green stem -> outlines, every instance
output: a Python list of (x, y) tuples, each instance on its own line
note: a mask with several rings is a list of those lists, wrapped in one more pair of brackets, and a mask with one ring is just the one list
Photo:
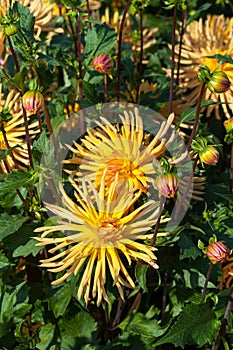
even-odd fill
[(209, 280), (213, 267), (213, 266), (212, 262), (209, 266), (206, 277), (204, 286), (201, 298), (201, 300), (204, 300), (205, 298), (206, 293)]
[(173, 19), (172, 38), (172, 51), (171, 70), (171, 76), (170, 85), (169, 102), (168, 113), (169, 115), (172, 111), (173, 95), (174, 81), (174, 77), (175, 59), (175, 34), (177, 19), (177, 9), (175, 5), (173, 15)]
[(221, 338), (225, 332), (228, 321), (229, 314), (233, 306), (233, 290), (232, 290), (224, 315), (219, 329), (217, 338), (212, 347), (212, 350), (218, 350), (218, 349), (220, 342)]
[(195, 117), (192, 132), (189, 139), (187, 147), (188, 151), (190, 151), (191, 147), (192, 140), (194, 139), (196, 132), (199, 120), (199, 117), (201, 108), (201, 104), (204, 94), (206, 88), (205, 83), (202, 83), (200, 93), (197, 104), (196, 109)]
[(118, 49), (117, 53), (118, 53), (117, 57), (116, 76), (116, 99), (118, 103), (120, 100), (120, 79), (121, 61), (122, 42), (124, 24), (127, 13), (129, 8), (131, 4), (131, 0), (128, 0), (128, 1), (125, 7), (121, 22), (120, 24), (118, 42)]

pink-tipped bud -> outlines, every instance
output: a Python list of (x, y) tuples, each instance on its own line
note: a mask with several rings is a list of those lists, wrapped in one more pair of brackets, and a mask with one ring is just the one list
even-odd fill
[(229, 254), (229, 250), (223, 242), (219, 241), (217, 242), (211, 242), (207, 248), (206, 250), (206, 254), (213, 265), (219, 262), (224, 262), (228, 256)]
[(163, 196), (169, 198), (174, 198), (176, 193), (178, 189), (178, 179), (176, 175), (169, 173), (165, 174), (162, 174), (157, 176), (155, 182), (155, 186), (159, 193)]
[(233, 129), (233, 116), (232, 118), (225, 120), (224, 123), (223, 123), (227, 133), (232, 133)]
[(199, 152), (199, 156), (202, 163), (204, 163), (208, 165), (216, 165), (219, 159), (219, 153), (215, 147), (213, 146), (206, 146), (203, 150)]
[(96, 56), (93, 61), (92, 65), (95, 70), (99, 72), (104, 74), (108, 74), (110, 73), (113, 66), (113, 62), (111, 58), (108, 54), (99, 54), (101, 55)]
[(37, 111), (43, 106), (44, 102), (44, 98), (41, 92), (37, 90), (29, 90), (23, 95), (22, 100), (23, 107), (24, 107), (26, 111), (30, 112), (30, 114), (36, 114)]
[(216, 71), (214, 72), (213, 72), (209, 81), (207, 84), (208, 87), (211, 92), (222, 93), (227, 91), (228, 90), (229, 90), (231, 83), (227, 75), (224, 71)]

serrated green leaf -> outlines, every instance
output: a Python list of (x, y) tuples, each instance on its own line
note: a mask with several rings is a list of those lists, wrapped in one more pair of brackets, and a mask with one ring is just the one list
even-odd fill
[(41, 249), (42, 248), (35, 245), (36, 243), (35, 239), (30, 238), (36, 234), (34, 232), (35, 226), (29, 225), (25, 225), (22, 227), (16, 232), (11, 235), (6, 237), (3, 239), (3, 243), (6, 248), (11, 251), (13, 251), (13, 257), (23, 256), (25, 257), (31, 254), (35, 256)]
[(19, 230), (19, 229), (22, 225), (27, 219), (27, 217), (22, 217), (21, 215), (17, 215), (15, 214), (9, 215), (5, 213), (1, 213), (3, 214), (0, 214), (0, 241), (2, 241), (2, 239), (10, 235)]
[(24, 6), (18, 2), (15, 2), (13, 6), (13, 9), (14, 11), (19, 13), (19, 17), (20, 21), (19, 20), (20, 28), (20, 29), (23, 33), (31, 45), (34, 41), (34, 30), (35, 18), (28, 8), (28, 6)]
[(197, 345), (200, 347), (212, 342), (216, 337), (217, 331), (219, 327), (220, 322), (217, 320), (214, 312), (207, 303), (202, 303), (198, 304), (191, 304), (186, 306), (181, 313), (176, 322), (167, 334), (154, 345), (157, 346), (168, 343), (172, 343), (177, 347), (183, 347), (186, 345)]
[(117, 326), (124, 331), (125, 331), (136, 334), (140, 335), (140, 336), (148, 338), (147, 343), (155, 340), (154, 339), (154, 338), (158, 337), (164, 334), (165, 333), (169, 326), (167, 324), (166, 327), (162, 327), (159, 325), (157, 320), (148, 320), (143, 313), (135, 312), (129, 316), (122, 322)]
[(93, 58), (97, 55), (108, 52), (110, 52), (113, 47), (115, 44), (116, 39), (117, 35), (114, 29), (110, 28), (108, 25), (104, 24), (98, 24), (91, 29), (89, 29), (86, 35), (85, 41), (86, 41), (85, 49), (84, 53), (87, 58), (87, 66)]
[(59, 320), (59, 329), (61, 337), (61, 348), (68, 350), (72, 350), (83, 345), (91, 343), (95, 340), (94, 334), (97, 328), (97, 324), (90, 314), (84, 311), (81, 311), (72, 315), (66, 313), (63, 318)]
[(15, 169), (10, 173), (5, 175), (2, 181), (0, 181), (0, 193), (3, 192), (11, 191), (17, 189), (18, 189), (33, 181), (33, 175), (25, 171), (20, 171), (22, 170)]
[(41, 327), (39, 334), (40, 341), (37, 345), (36, 348), (38, 348), (40, 350), (51, 349), (50, 345), (54, 337), (55, 330), (56, 326), (53, 324), (49, 323)]
[(148, 269), (148, 265), (146, 264), (144, 264), (139, 261), (137, 261), (135, 272), (135, 276), (139, 285), (145, 293), (146, 292), (148, 291), (146, 283), (146, 274)]
[(53, 311), (54, 314), (56, 318), (64, 314), (72, 296), (72, 292), (69, 284), (68, 283), (61, 287), (59, 287), (53, 290), (53, 294), (48, 300), (49, 310)]

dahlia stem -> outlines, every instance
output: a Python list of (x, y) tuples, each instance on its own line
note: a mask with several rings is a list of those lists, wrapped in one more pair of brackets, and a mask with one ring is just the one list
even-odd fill
[(128, 0), (127, 5), (126, 3), (125, 9), (123, 13), (122, 19), (120, 24), (118, 42), (118, 53), (117, 57), (116, 74), (116, 99), (118, 103), (120, 100), (120, 75), (121, 57), (122, 43), (123, 29), (126, 16), (129, 8), (131, 4), (131, 0)]
[(58, 150), (58, 144), (53, 131), (52, 125), (50, 119), (49, 113), (45, 102), (44, 101), (44, 106), (43, 110), (44, 110), (45, 121), (51, 138), (54, 146), (55, 152), (59, 151)]
[(205, 298), (206, 293), (209, 280), (213, 267), (213, 265), (214, 264), (210, 263), (207, 273), (204, 285), (202, 294), (201, 299), (202, 300), (206, 299)]
[(78, 61), (79, 79), (79, 98), (80, 100), (83, 96), (82, 79), (82, 61), (81, 44), (81, 17), (79, 9), (78, 11), (78, 34), (77, 41), (78, 57)]
[(230, 185), (229, 190), (230, 194), (232, 194), (233, 184), (233, 143), (232, 141), (231, 150), (231, 157), (230, 172)]
[(72, 21), (69, 15), (68, 18), (68, 19), (71, 31), (72, 37), (72, 38), (74, 45), (75, 51), (77, 54), (78, 56), (78, 48), (76, 38), (75, 32)]
[(30, 141), (31, 141), (30, 139), (29, 128), (27, 114), (25, 109), (22, 105), (23, 115), (24, 123), (26, 139), (28, 153), (29, 163), (32, 169), (34, 168), (32, 154), (31, 144)]
[(39, 125), (40, 131), (41, 133), (43, 130), (42, 120), (41, 117), (40, 112), (38, 109), (37, 113), (37, 117)]
[(19, 72), (20, 70), (18, 59), (18, 58), (13, 48), (13, 46), (11, 40), (9, 36), (7, 36), (7, 37), (9, 44), (10, 50), (12, 54), (16, 70), (16, 72)]
[(179, 83), (179, 79), (180, 67), (181, 56), (182, 48), (182, 44), (184, 32), (186, 22), (187, 10), (184, 10), (183, 13), (181, 25), (180, 36), (179, 45), (179, 49), (177, 65), (177, 73), (176, 84), (178, 87)]
[(172, 38), (172, 50), (171, 69), (171, 79), (170, 83), (169, 102), (168, 113), (169, 115), (172, 111), (173, 95), (174, 81), (174, 77), (175, 59), (175, 33), (177, 21), (177, 9), (175, 5), (173, 13), (173, 19)]
[(229, 314), (233, 306), (233, 290), (232, 290), (224, 315), (219, 329), (217, 338), (212, 347), (212, 350), (217, 350), (219, 346), (221, 338), (225, 332), (228, 321)]
[(188, 151), (190, 151), (191, 147), (191, 144), (195, 136), (197, 127), (198, 125), (199, 118), (201, 107), (201, 103), (204, 95), (205, 89), (206, 88), (205, 83), (202, 83), (200, 93), (197, 104), (196, 109), (195, 117), (193, 127), (192, 132), (189, 139), (187, 146)]
[(142, 9), (140, 9), (140, 20), (139, 18), (140, 24), (140, 56), (138, 66), (138, 81), (136, 93), (136, 103), (138, 103), (139, 95), (140, 86), (140, 82), (142, 74), (142, 70), (143, 52), (143, 22)]
[(91, 12), (90, 11), (89, 0), (86, 0), (86, 4), (88, 17), (88, 24), (90, 29), (92, 29), (92, 23), (90, 22)]
[(155, 226), (154, 232), (151, 242), (151, 244), (149, 245), (154, 246), (154, 244), (156, 240), (158, 232), (161, 219), (162, 215), (163, 206), (164, 198), (165, 197), (161, 196), (160, 201), (160, 206), (159, 211), (160, 213)]
[(104, 74), (104, 103), (107, 103), (108, 94), (107, 91), (107, 74)]
[(161, 320), (164, 321), (165, 312), (167, 300), (167, 294), (168, 278), (168, 269), (166, 269), (164, 275), (164, 283), (163, 290), (162, 301), (161, 316)]

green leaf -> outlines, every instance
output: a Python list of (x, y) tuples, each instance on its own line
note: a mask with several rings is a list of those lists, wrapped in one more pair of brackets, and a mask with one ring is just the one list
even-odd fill
[(0, 254), (0, 272), (7, 269), (12, 265), (9, 261), (6, 256), (1, 253)]
[[(190, 121), (194, 119), (195, 118), (196, 108), (197, 107), (194, 107), (190, 108), (181, 113), (181, 117), (179, 123), (179, 125), (184, 122)], [(211, 100), (203, 100), (201, 104), (201, 107), (204, 107), (210, 105), (216, 104), (220, 104), (222, 103), (215, 102)]]
[(203, 5), (196, 9), (194, 14), (188, 17), (186, 22), (186, 26), (190, 24), (193, 20), (199, 19), (201, 16), (201, 12), (208, 10), (212, 5), (213, 4), (206, 2), (208, 3), (204, 3)]
[(224, 63), (228, 63), (233, 64), (233, 60), (231, 56), (227, 54), (226, 55), (216, 54), (212, 56), (206, 56), (209, 58), (214, 58), (218, 59), (218, 62), (222, 64)]
[(97, 326), (95, 321), (90, 314), (84, 311), (76, 312), (72, 315), (70, 313), (66, 313), (63, 318), (59, 320), (59, 329), (61, 337), (61, 349), (72, 350), (77, 349), (86, 344), (93, 343), (95, 337), (94, 333), (96, 332)]
[(98, 24), (91, 29), (88, 30), (88, 31), (85, 38), (86, 42), (84, 53), (87, 61), (86, 64), (88, 65), (93, 58), (97, 55), (104, 53), (109, 53), (115, 44), (117, 34), (114, 29), (110, 28), (108, 25), (104, 24)]
[(146, 292), (148, 291), (146, 283), (146, 274), (148, 269), (148, 265), (146, 264), (144, 264), (139, 261), (137, 261), (135, 272), (135, 276), (139, 285), (145, 293)]
[(219, 193), (215, 192), (215, 194), (225, 199), (231, 203), (233, 203), (233, 194), (227, 194)]
[(135, 312), (123, 320), (118, 326), (121, 329), (128, 332), (139, 335), (146, 340), (146, 343), (154, 341), (154, 338), (158, 337), (164, 334), (168, 328), (170, 326), (162, 327), (159, 325), (157, 320), (149, 320), (145, 316), (145, 315), (141, 313)]
[(29, 43), (33, 43), (35, 41), (34, 38), (34, 29), (35, 19), (33, 15), (27, 6), (24, 6), (18, 2), (15, 2), (13, 7), (13, 11), (15, 11), (19, 13), (19, 17), (20, 21), (19, 23), (20, 25), (20, 29), (29, 42)]
[(197, 345), (200, 347), (212, 342), (216, 337), (217, 331), (219, 327), (220, 322), (217, 320), (214, 312), (207, 303), (202, 303), (198, 304), (191, 304), (186, 306), (181, 313), (176, 322), (167, 334), (154, 345), (157, 346), (168, 343), (171, 343), (177, 347), (183, 347), (186, 345)]
[(180, 235), (180, 239), (178, 243), (181, 248), (181, 252), (180, 259), (190, 258), (194, 259), (202, 254), (201, 252), (192, 241), (192, 239), (190, 235), (186, 233), (182, 232)]
[(49, 310), (53, 311), (54, 314), (56, 318), (59, 316), (63, 315), (70, 301), (72, 296), (72, 292), (70, 286), (68, 283), (64, 285), (64, 286), (53, 289), (53, 294), (48, 300)]
[(3, 243), (6, 248), (11, 251), (13, 251), (13, 257), (23, 256), (25, 257), (31, 254), (34, 256), (39, 252), (42, 248), (35, 245), (36, 243), (35, 239), (30, 238), (36, 234), (34, 232), (35, 226), (29, 225), (25, 225), (22, 227), (16, 232), (11, 235), (4, 238)]
[(41, 327), (39, 335), (40, 341), (36, 346), (39, 350), (51, 349), (50, 345), (54, 337), (55, 329), (56, 326), (53, 324), (49, 323)]
[(3, 214), (0, 214), (0, 241), (2, 241), (2, 239), (12, 234), (18, 230), (27, 219), (27, 217), (23, 217), (20, 215), (13, 215), (15, 214), (9, 215), (5, 213), (1, 213)]
[(33, 175), (25, 171), (24, 171), (16, 169), (11, 172), (13, 173), (6, 174), (2, 179), (1, 177), (0, 186), (0, 192), (11, 191), (18, 189), (33, 181)]

